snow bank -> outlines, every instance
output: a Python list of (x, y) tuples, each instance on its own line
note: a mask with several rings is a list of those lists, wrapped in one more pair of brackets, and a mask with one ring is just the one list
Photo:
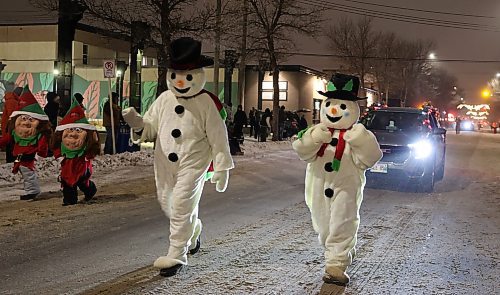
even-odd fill
[[(152, 166), (154, 158), (152, 149), (147, 149), (139, 152), (129, 153), (127, 152), (114, 155), (102, 155), (93, 160), (94, 171), (101, 172), (116, 170), (122, 167), (139, 166)], [(291, 149), (291, 143), (288, 141), (274, 142), (270, 141), (266, 142), (258, 142), (246, 139), (241, 148), (245, 155), (238, 158), (250, 158), (265, 154), (272, 151)], [(53, 178), (59, 175), (59, 162), (53, 158), (40, 158), (36, 163), (37, 174), (40, 180)], [(15, 175), (11, 173), (13, 163), (0, 164), (0, 186), (19, 183), (23, 180), (19, 172)]]
[[(105, 171), (114, 170), (121, 167), (130, 166), (151, 166), (153, 163), (153, 150), (146, 150), (132, 153), (127, 152), (114, 155), (102, 155), (93, 160), (94, 171)], [(36, 163), (37, 174), (40, 179), (44, 179), (53, 178), (59, 174), (59, 162), (53, 158), (39, 158)], [(20, 183), (22, 180), (20, 173), (15, 175), (11, 172), (13, 164), (11, 163), (0, 165), (0, 185), (6, 185), (16, 183)]]

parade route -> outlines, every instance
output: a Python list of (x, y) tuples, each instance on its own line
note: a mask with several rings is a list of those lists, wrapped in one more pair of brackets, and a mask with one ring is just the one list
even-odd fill
[[(3, 200), (0, 206), (0, 294), (340, 294), (494, 294), (499, 284), (500, 172), (498, 165), (500, 135), (464, 132), (460, 135), (448, 134), (446, 173), (443, 181), (436, 184), (434, 193), (428, 194), (369, 188), (365, 190), (356, 260), (349, 271), (352, 282), (347, 288), (323, 284), (324, 259), (310, 221), (310, 214), (303, 200), (305, 165), (289, 147), (283, 144), (276, 148), (253, 149), (244, 156), (235, 158), (236, 168), (232, 171), (228, 190), (224, 194), (216, 193), (213, 185), (207, 182), (200, 206), (200, 215), (204, 225), (201, 251), (188, 259), (190, 264), (173, 278), (162, 278), (151, 266), (156, 257), (164, 254), (168, 246), (168, 223), (156, 200), (152, 166), (132, 166), (99, 171), (95, 176), (99, 191), (93, 203), (62, 207), (57, 185), (45, 180), (42, 187), (46, 190), (38, 201)], [(3, 186), (1, 195), (10, 189)], [(17, 189), (20, 184), (14, 184), (11, 189)]]

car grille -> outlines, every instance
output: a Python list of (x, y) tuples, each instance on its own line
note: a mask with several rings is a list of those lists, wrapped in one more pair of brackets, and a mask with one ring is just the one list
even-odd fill
[(396, 163), (400, 164), (403, 163), (409, 158), (410, 154), (410, 148), (406, 146), (393, 146), (381, 145), (381, 149), (383, 153), (383, 157), (381, 161), (384, 162), (389, 162)]

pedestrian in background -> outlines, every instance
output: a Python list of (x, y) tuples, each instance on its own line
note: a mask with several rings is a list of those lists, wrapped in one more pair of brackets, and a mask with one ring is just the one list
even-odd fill
[(103, 125), (106, 129), (106, 137), (104, 150), (104, 154), (113, 154), (113, 140), (112, 131), (114, 128), (115, 142), (115, 146), (116, 148), (118, 134), (119, 132), (120, 123), (123, 119), (121, 113), (121, 109), (118, 105), (118, 100), (119, 96), (116, 92), (112, 92), (112, 97), (111, 102), (113, 113), (113, 125), (111, 121), (110, 100), (108, 100), (103, 107)]
[(254, 136), (253, 135), (253, 133), (255, 126), (255, 116), (256, 111), (254, 107), (252, 107), (252, 108), (249, 112), (249, 114), (248, 119), (250, 128), (249, 133), (250, 137)]
[(47, 103), (44, 108), (44, 112), (46, 113), (49, 118), (49, 122), (51, 123), (52, 130), (55, 131), (57, 124), (58, 126), (58, 122), (57, 118), (59, 114), (59, 110), (60, 106), (59, 107), (60, 98), (58, 94), (54, 92), (48, 92), (46, 96)]
[(260, 123), (262, 115), (262, 114), (261, 110), (256, 110), (255, 113), (254, 131), (254, 138), (257, 139), (259, 138), (260, 131), (261, 127)]
[(307, 120), (305, 119), (305, 115), (301, 115), (298, 126), (299, 130), (300, 131), (306, 129), (308, 126)]
[(456, 133), (456, 134), (460, 134), (461, 125), (461, 121), (462, 121), (460, 117), (457, 117), (456, 122), (456, 127), (455, 125)]
[[(4, 106), (1, 123), (2, 133), (3, 137), (7, 136), (8, 132), (8, 128), (9, 118), (12, 113), (18, 108), (19, 102), (19, 97), (22, 91), (22, 87), (16, 87), (13, 92), (6, 92), (4, 97), (5, 103), (4, 101)], [(6, 155), (6, 163), (12, 163), (15, 159), (12, 153), (14, 146), (11, 142), (7, 142), (5, 147)]]
[(247, 117), (246, 113), (242, 110), (242, 105), (238, 105), (237, 111), (234, 116), (234, 137), (241, 141), (244, 138), (243, 133), (243, 126), (247, 124)]
[(86, 109), (83, 104), (84, 98), (82, 94), (80, 93), (75, 93), (74, 96), (77, 101), (81, 107), (85, 110)]

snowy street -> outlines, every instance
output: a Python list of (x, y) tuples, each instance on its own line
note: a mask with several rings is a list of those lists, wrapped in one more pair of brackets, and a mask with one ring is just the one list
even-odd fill
[(288, 142), (268, 143), (245, 142), (245, 156), (234, 157), (236, 168), (231, 171), (228, 190), (224, 193), (216, 193), (213, 184), (206, 183), (200, 206), (200, 216), (204, 224), (201, 251), (189, 258), (189, 265), (173, 278), (160, 277), (151, 265), (157, 257), (165, 254), (168, 247), (168, 223), (156, 199), (151, 156), (144, 160), (134, 158), (125, 166), (113, 165), (102, 159), (93, 177), (99, 190), (94, 202), (63, 207), (55, 172), (41, 176), (43, 194), (35, 201), (18, 201), (23, 184), (16, 178), (0, 177), (0, 294), (495, 294), (500, 284), (500, 165), (500, 134), (467, 132), (457, 135), (448, 132), (446, 168), (444, 180), (436, 184), (434, 193), (428, 194), (366, 188), (362, 208), (356, 259), (349, 270), (351, 282), (347, 288), (323, 284), (324, 259), (311, 224), (310, 215), (303, 199), (305, 163), (300, 161)]

